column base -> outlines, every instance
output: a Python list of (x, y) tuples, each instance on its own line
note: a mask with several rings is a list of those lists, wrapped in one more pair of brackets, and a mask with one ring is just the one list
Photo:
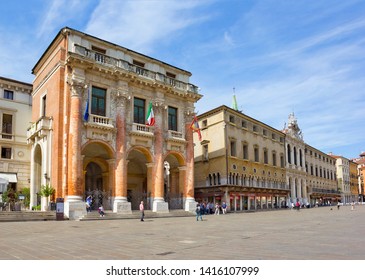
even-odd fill
[(125, 197), (116, 197), (114, 198), (113, 207), (113, 211), (114, 213), (123, 214), (131, 214), (132, 212), (131, 207), (131, 203), (127, 201), (127, 198)]
[(64, 216), (66, 217), (70, 220), (79, 220), (85, 216), (86, 214), (86, 205), (81, 196), (69, 196), (65, 198), (64, 209)]
[(154, 212), (161, 213), (169, 213), (168, 203), (163, 200), (163, 198), (154, 198), (153, 203), (153, 207), (152, 211)]
[(185, 203), (185, 211), (189, 212), (193, 212), (195, 213), (197, 203), (194, 198), (186, 198)]

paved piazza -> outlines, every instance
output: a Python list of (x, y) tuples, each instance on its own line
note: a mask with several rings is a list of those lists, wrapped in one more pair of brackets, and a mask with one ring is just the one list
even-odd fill
[(250, 213), (232, 213), (216, 216), (203, 216), (203, 221), (196, 222), (195, 216), (148, 219), (148, 214), (144, 223), (136, 219), (81, 221), (6, 222), (0, 223), (0, 259), (7, 260), (159, 260), (221, 259), (244, 260), (365, 260), (365, 252), (363, 245), (365, 230), (365, 205), (361, 206), (357, 205), (352, 212), (350, 206), (342, 206), (339, 211), (335, 206), (332, 211), (329, 207), (297, 210), (284, 210)]

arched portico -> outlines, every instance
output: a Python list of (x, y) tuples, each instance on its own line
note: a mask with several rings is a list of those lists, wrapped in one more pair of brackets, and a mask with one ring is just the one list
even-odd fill
[(164, 194), (165, 200), (168, 204), (170, 209), (184, 209), (184, 201), (187, 196), (188, 191), (186, 187), (186, 165), (185, 158), (180, 153), (171, 151), (167, 153), (164, 159)]
[(114, 151), (108, 144), (102, 141), (88, 141), (82, 148), (83, 174), (83, 196), (84, 200), (90, 194), (93, 198), (92, 208), (97, 209), (101, 204), (106, 209), (112, 209), (112, 198), (114, 187)]

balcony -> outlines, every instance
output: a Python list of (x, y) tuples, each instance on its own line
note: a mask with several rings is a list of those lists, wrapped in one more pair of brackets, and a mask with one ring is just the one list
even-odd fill
[(168, 150), (172, 150), (180, 152), (183, 152), (185, 148), (186, 142), (186, 141), (183, 137), (183, 133), (181, 132), (170, 130), (168, 130), (167, 135), (166, 141), (167, 143), (167, 148)]
[(103, 116), (90, 114), (88, 122), (85, 122), (84, 124), (86, 128), (86, 137), (89, 139), (94, 140), (98, 140), (110, 142), (113, 138), (113, 134), (115, 133), (116, 129), (114, 125), (113, 119)]
[(198, 94), (198, 87), (192, 84), (183, 82), (172, 78), (165, 75), (161, 73), (148, 70), (142, 67), (134, 65), (126, 61), (121, 59), (117, 59), (85, 48), (85, 47), (79, 45), (75, 45), (74, 51), (75, 53), (96, 63), (102, 64), (102, 65), (129, 72), (150, 80), (158, 82), (172, 87), (176, 89), (193, 93)]
[(52, 118), (43, 116), (39, 120), (32, 124), (31, 125), (27, 130), (27, 140), (28, 142), (33, 141), (35, 141), (36, 138), (42, 138), (46, 136), (52, 128)]
[(152, 147), (152, 141), (154, 137), (154, 127), (148, 126), (144, 124), (134, 123), (133, 123), (130, 132), (129, 130), (129, 134), (131, 138), (131, 145), (140, 145), (146, 147)]

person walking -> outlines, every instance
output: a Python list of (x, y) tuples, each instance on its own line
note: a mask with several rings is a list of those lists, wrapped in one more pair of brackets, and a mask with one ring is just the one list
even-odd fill
[(227, 206), (226, 202), (223, 202), (222, 205), (222, 213), (225, 214), (226, 214)]
[(219, 203), (216, 203), (215, 208), (215, 215), (219, 215), (220, 213), (220, 207)]
[(140, 216), (140, 221), (142, 221), (143, 223), (144, 219), (144, 215), (145, 217), (144, 210), (144, 201), (141, 201), (139, 208), (140, 210), (141, 218)]
[(92, 197), (90, 194), (86, 199), (86, 204), (87, 212), (91, 212)]
[(102, 204), (98, 209), (100, 216), (100, 217), (104, 217), (105, 214), (104, 209)]
[(196, 206), (196, 219), (198, 222), (199, 218), (200, 217), (201, 222), (202, 220), (202, 209), (200, 204), (198, 203)]

